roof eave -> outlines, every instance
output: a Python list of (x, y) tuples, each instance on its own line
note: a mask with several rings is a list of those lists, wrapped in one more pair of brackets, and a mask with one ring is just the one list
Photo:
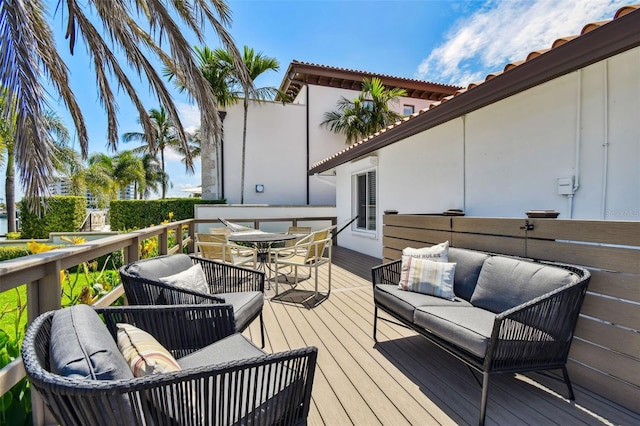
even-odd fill
[(310, 169), (308, 175), (324, 172), (391, 144), (454, 119), (538, 85), (636, 47), (640, 45), (640, 9), (639, 9), (576, 38), (473, 88), (452, 98), (446, 102), (378, 135), (359, 145), (332, 157)]

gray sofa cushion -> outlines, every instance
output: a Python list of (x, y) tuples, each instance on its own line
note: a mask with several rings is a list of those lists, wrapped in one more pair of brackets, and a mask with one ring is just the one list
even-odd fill
[(471, 306), (470, 303), (457, 297), (452, 301), (437, 297), (399, 289), (397, 285), (385, 284), (377, 284), (374, 289), (374, 297), (377, 302), (398, 314), (408, 321), (413, 322), (415, 308), (419, 306)]
[(478, 282), (471, 298), (471, 303), (475, 306), (497, 313), (504, 311), (540, 296), (548, 292), (568, 284), (577, 282), (578, 276), (564, 269), (510, 258), (498, 256), (493, 256), (485, 262), (478, 278)]
[(242, 334), (236, 333), (210, 345), (179, 359), (178, 363), (182, 369), (201, 367), (228, 362), (259, 357), (266, 353), (254, 345), (245, 337)]
[(481, 358), (485, 356), (494, 324), (495, 314), (486, 310), (474, 307), (460, 307), (430, 306), (417, 308), (415, 312), (414, 323), (419, 326)]
[(172, 255), (162, 256), (146, 260), (135, 262), (128, 267), (128, 271), (131, 275), (152, 280), (158, 280), (158, 278), (173, 275), (186, 270), (193, 266), (193, 262), (189, 256), (185, 254), (176, 254)]
[(134, 375), (122, 356), (115, 342), (94, 309), (86, 305), (77, 305), (56, 312), (52, 318), (50, 345), (50, 362), (52, 372), (66, 377), (105, 380), (132, 379)]
[(482, 267), (484, 263), (490, 256), (489, 254), (470, 250), (450, 247), (449, 250), (449, 262), (457, 263), (454, 278), (454, 293), (459, 297), (467, 301), (471, 299), (473, 293)]
[(263, 293), (258, 291), (254, 291), (252, 292), (222, 293), (215, 294), (216, 297), (220, 297), (224, 299), (226, 303), (233, 305), (236, 330), (240, 331), (244, 329), (250, 322), (254, 318), (261, 312), (264, 301)]

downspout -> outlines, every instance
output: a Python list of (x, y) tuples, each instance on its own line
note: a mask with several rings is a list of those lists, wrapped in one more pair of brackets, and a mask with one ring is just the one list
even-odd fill
[(603, 174), (601, 212), (602, 221), (606, 219), (606, 199), (607, 191), (608, 169), (609, 128), (609, 124), (608, 105), (609, 101), (608, 80), (608, 60), (604, 60), (604, 131), (603, 154)]
[(220, 199), (224, 199), (224, 192), (225, 194), (224, 185), (224, 120), (226, 116), (227, 112), (225, 111), (220, 111), (219, 115), (221, 119), (221, 127), (220, 150), (220, 159), (218, 164), (218, 168), (220, 171), (220, 175), (219, 179), (220, 185)]
[(576, 117), (575, 144), (574, 181), (572, 191), (568, 196), (569, 208), (568, 206), (569, 214), (569, 219), (573, 219), (574, 195), (579, 188), (580, 184), (580, 172), (581, 168), (580, 164), (581, 152), (581, 123), (582, 103), (581, 99), (582, 87), (582, 69), (578, 70), (577, 99)]
[[(306, 170), (308, 171), (310, 168), (310, 101), (310, 89), (309, 84), (305, 84), (306, 88), (306, 151)], [(306, 177), (306, 205), (310, 205), (310, 178), (305, 171)]]
[(463, 198), (462, 202), (463, 202), (462, 208), (463, 212), (466, 212), (466, 153), (466, 114), (461, 117), (462, 121), (462, 157), (463, 155), (462, 162), (462, 171), (463, 189), (462, 187), (463, 195), (462, 193)]

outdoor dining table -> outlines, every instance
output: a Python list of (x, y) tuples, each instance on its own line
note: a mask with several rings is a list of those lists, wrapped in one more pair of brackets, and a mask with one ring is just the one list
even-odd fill
[(250, 244), (257, 249), (258, 269), (265, 271), (269, 264), (269, 251), (273, 244), (285, 242), (285, 241), (299, 238), (300, 235), (280, 233), (258, 232), (241, 232), (239, 233), (229, 235), (228, 240), (237, 243), (241, 243)]

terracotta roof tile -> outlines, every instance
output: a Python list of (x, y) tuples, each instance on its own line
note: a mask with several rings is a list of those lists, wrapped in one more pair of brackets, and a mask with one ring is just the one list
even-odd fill
[[(488, 74), (484, 81), (471, 83), (466, 88), (462, 88), (454, 92), (454, 94), (444, 97), (439, 101), (434, 102), (427, 107), (414, 114), (387, 127), (388, 130), (408, 122), (419, 115), (427, 113), (453, 98), (468, 92), (481, 85), (485, 82), (498, 77), (506, 73), (524, 63), (535, 59), (556, 48), (572, 41), (581, 36), (610, 22), (612, 20), (603, 21), (590, 23), (584, 26), (580, 34), (566, 37), (562, 37), (554, 41), (549, 49), (544, 49), (531, 52), (527, 55), (526, 59), (519, 61), (515, 61), (505, 65), (504, 70)], [(337, 157), (356, 146), (360, 145), (375, 138), (377, 134), (368, 137), (331, 156), (320, 161), (312, 165), (312, 169), (317, 167), (328, 161)], [(620, 7), (612, 19), (617, 19), (623, 16), (640, 9), (640, 4), (637, 4)], [(326, 67), (330, 69), (335, 67)]]

